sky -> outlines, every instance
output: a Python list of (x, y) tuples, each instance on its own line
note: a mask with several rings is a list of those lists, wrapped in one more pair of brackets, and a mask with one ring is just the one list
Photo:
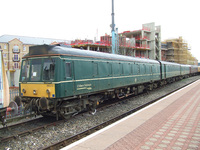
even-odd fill
[[(99, 41), (101, 36), (107, 34), (111, 34), (111, 30), (110, 26), (111, 22), (112, 0), (0, 0), (0, 18), (1, 22), (0, 27), (0, 36), (5, 34), (23, 36), (37, 37), (59, 39), (65, 40), (86, 39), (94, 40), (95, 36)], [(125, 0), (114, 0), (115, 20), (115, 24), (118, 29), (119, 33), (125, 31), (130, 31), (142, 29), (142, 24), (154, 22), (156, 26), (161, 25), (161, 39), (162, 41), (166, 39), (182, 37), (188, 43), (191, 48), (191, 53), (200, 61), (200, 45), (199, 47), (200, 39), (200, 23), (199, 19), (200, 13), (199, 4), (199, 0)]]

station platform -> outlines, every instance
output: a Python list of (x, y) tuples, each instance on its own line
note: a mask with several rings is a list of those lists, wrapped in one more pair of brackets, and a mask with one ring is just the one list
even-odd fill
[(200, 80), (197, 81), (174, 93), (139, 111), (118, 121), (117, 122), (82, 139), (62, 149), (63, 150), (69, 149), (72, 150), (133, 150), (146, 150), (150, 149), (169, 150), (184, 150), (188, 149), (195, 150), (200, 150)]

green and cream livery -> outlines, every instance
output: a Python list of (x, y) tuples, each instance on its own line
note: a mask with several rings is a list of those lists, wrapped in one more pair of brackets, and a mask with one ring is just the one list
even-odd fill
[[(20, 78), (20, 92), (21, 96), (16, 98), (18, 102), (23, 103), (27, 109), (30, 108), (38, 114), (56, 116), (57, 118), (62, 117), (67, 117), (84, 110), (89, 110), (94, 111), (98, 104), (111, 98), (121, 98), (132, 94), (136, 95), (144, 90), (150, 90), (158, 86), (159, 84), (164, 83), (166, 76), (162, 67), (168, 64), (162, 65), (162, 62), (154, 60), (136, 58), (132, 57), (98, 52), (76, 49), (67, 46), (55, 45), (41, 45), (30, 47), (29, 53), (23, 57)], [(173, 76), (179, 76), (180, 71), (174, 69), (181, 67), (173, 67)], [(173, 65), (177, 66), (178, 64)]]

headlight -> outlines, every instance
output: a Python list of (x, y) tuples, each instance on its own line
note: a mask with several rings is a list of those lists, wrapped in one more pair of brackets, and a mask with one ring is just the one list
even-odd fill
[(33, 94), (36, 95), (37, 93), (37, 91), (35, 90), (33, 90)]
[(46, 91), (47, 94), (50, 94), (50, 90), (48, 88)]
[(26, 90), (24, 89), (21, 91), (24, 93), (26, 93)]

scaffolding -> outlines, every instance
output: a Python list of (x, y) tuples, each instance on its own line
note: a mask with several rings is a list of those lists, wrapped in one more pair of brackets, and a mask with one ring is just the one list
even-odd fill
[(188, 46), (187, 42), (186, 42), (181, 38), (183, 37), (180, 37), (176, 39), (169, 39), (164, 41), (164, 42), (162, 43), (167, 44), (166, 59), (166, 61), (179, 63), (181, 64), (185, 64), (196, 65), (197, 61), (198, 60), (194, 57), (192, 55), (188, 50)]

